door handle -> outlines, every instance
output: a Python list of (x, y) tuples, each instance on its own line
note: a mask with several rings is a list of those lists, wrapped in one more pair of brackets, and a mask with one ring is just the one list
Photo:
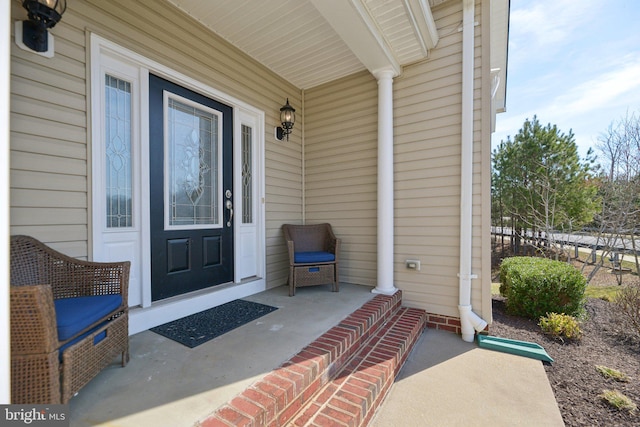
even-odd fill
[(230, 212), (229, 220), (227, 222), (227, 227), (231, 227), (231, 225), (234, 213), (233, 209), (233, 205), (231, 201), (232, 200), (226, 200), (226, 207)]

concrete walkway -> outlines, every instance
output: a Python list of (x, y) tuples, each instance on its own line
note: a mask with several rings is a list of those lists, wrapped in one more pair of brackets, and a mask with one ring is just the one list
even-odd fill
[(481, 426), (543, 426), (547, 427), (564, 425), (561, 415), (542, 363), (536, 360), (479, 348), (476, 343), (466, 343), (458, 335), (434, 330), (426, 330), (414, 348), (387, 398), (371, 423), (372, 427)]

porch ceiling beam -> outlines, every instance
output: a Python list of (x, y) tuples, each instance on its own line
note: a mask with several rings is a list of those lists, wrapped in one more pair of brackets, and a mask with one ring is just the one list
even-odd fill
[(397, 77), (401, 72), (401, 66), (391, 47), (376, 24), (362, 0), (310, 0), (311, 2), (368, 70), (373, 73), (382, 69), (392, 69)]
[(429, 50), (434, 48), (437, 44), (439, 40), (437, 29), (431, 10), (430, 6), (427, 0), (403, 0), (404, 5), (413, 27), (418, 37), (419, 43), (421, 44), (424, 55), (427, 56)]

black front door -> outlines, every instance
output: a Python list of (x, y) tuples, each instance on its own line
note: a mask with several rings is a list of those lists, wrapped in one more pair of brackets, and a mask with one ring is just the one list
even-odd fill
[(151, 74), (149, 79), (150, 155), (150, 220), (152, 300), (158, 300), (233, 281), (232, 133), (233, 125), (232, 108)]

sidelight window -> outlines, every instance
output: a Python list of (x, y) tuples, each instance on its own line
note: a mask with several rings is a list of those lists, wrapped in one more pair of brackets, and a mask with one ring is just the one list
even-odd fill
[(131, 137), (132, 133), (131, 92), (131, 83), (127, 81), (105, 74), (105, 142), (106, 154), (105, 158), (106, 212), (107, 228), (119, 228), (132, 227), (132, 152)]

